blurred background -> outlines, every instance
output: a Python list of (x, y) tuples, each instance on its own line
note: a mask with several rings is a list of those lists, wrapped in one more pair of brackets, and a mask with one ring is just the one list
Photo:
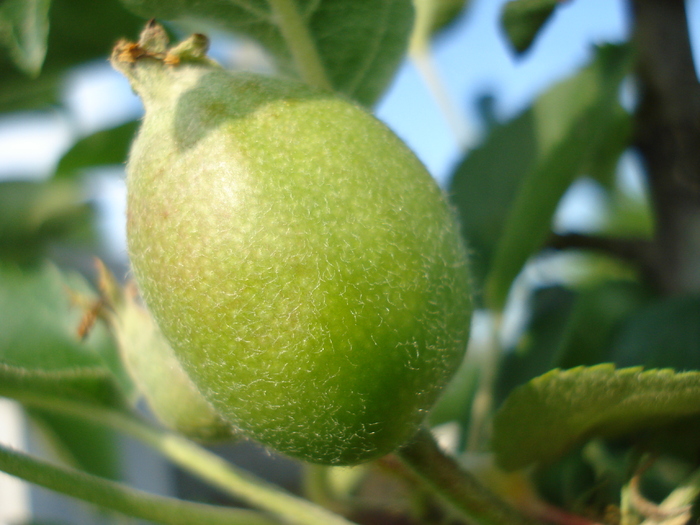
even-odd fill
[[(56, 263), (93, 276), (92, 256), (103, 258), (121, 279), (126, 276), (124, 154), (143, 108), (124, 78), (106, 63), (115, 28), (123, 29), (125, 38), (135, 39), (143, 21), (125, 12), (115, 3), (97, 7), (54, 1), (52, 16), (73, 17), (72, 28), (82, 23), (83, 59), (78, 52), (67, 64), (53, 58), (51, 46), (45, 72), (31, 85), (4, 56), (0, 61), (0, 72), (8, 75), (0, 96), (0, 234), (0, 251), (9, 258), (29, 259), (47, 251)], [(410, 145), (444, 189), (467, 152), (479, 146), (491, 128), (524, 112), (538, 95), (580, 69), (594, 58), (596, 45), (626, 42), (630, 33), (627, 3), (620, 0), (573, 0), (562, 3), (526, 54), (517, 56), (505, 38), (499, 21), (504, 0), (471, 0), (455, 21), (436, 38), (431, 52), (442, 93), (436, 96), (414, 63), (406, 59), (391, 86), (376, 107), (376, 114)], [(100, 523), (101, 518), (78, 504), (21, 483), (0, 473), (0, 523), (40, 523), (43, 518), (63, 516), (66, 523)], [(600, 231), (610, 219), (610, 201), (600, 184), (589, 178), (580, 178), (568, 189), (555, 214), (554, 229), (559, 233)], [(174, 493), (173, 480), (166, 466), (132, 442), (124, 441), (123, 468), (127, 479), (141, 487), (160, 493)], [(51, 446), (15, 403), (0, 398), (0, 441), (30, 450), (50, 451)], [(256, 45), (214, 31), (211, 55), (228, 68), (271, 71), (270, 61)], [(627, 152), (615, 166), (616, 186), (637, 205), (634, 217), (648, 217), (646, 191), (635, 154)], [(517, 338), (528, 315), (526, 300), (512, 292), (505, 337)], [(554, 282), (570, 268), (560, 262), (530, 275), (531, 282)], [(694, 50), (700, 46), (700, 4), (695, 0), (687, 2)], [(630, 109), (635, 103), (635, 86), (628, 81), (619, 93), (623, 105)], [(184, 35), (192, 28), (174, 25), (168, 27), (176, 34)], [(98, 24), (93, 25), (92, 10), (100, 10)], [(474, 326), (476, 340), (486, 330)], [(61, 19), (51, 29), (59, 32)], [(103, 32), (101, 24), (111, 27)]]

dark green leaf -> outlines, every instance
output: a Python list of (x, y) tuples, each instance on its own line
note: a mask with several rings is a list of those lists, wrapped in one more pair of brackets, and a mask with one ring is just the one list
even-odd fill
[(616, 106), (611, 110), (614, 112), (609, 123), (606, 141), (600, 145), (597, 152), (586, 160), (582, 170), (585, 174), (595, 180), (608, 190), (613, 190), (619, 162), (622, 155), (629, 146), (632, 138), (633, 124), (629, 114), (620, 106)]
[(512, 0), (505, 4), (501, 16), (501, 23), (511, 44), (518, 53), (522, 53), (528, 49), (545, 23), (549, 20), (560, 0)]
[(115, 480), (120, 479), (118, 460), (116, 436), (114, 432), (102, 426), (91, 423), (81, 418), (72, 417), (34, 408), (29, 408), (28, 413), (51, 442), (63, 460), (72, 466), (95, 475)]
[(527, 328), (514, 349), (504, 356), (497, 383), (496, 394), (497, 402), (502, 402), (514, 388), (560, 365), (562, 354), (562, 343), (569, 328), (570, 319), (579, 295), (572, 290), (559, 286), (540, 289), (536, 291), (529, 306), (531, 313)]
[(526, 170), (534, 163), (536, 155), (535, 123), (532, 111), (528, 111), (511, 121), (495, 127), (484, 144), (469, 153), (457, 167), (450, 185), (449, 194), (459, 213), (463, 233), (470, 249), (473, 277), (478, 288), (482, 287), (491, 264), (498, 240), (501, 236), (508, 213)]
[(607, 280), (575, 290), (558, 286), (542, 289), (535, 292), (530, 308), (533, 312), (526, 328), (515, 349), (504, 357), (499, 380), (497, 384), (497, 398), (500, 402), (516, 387), (554, 368), (571, 368), (584, 365), (589, 366), (612, 360), (612, 340), (625, 319), (648, 300), (648, 293), (637, 282)]
[[(582, 453), (582, 449), (578, 448), (573, 450), (554, 463), (537, 469), (533, 474), (538, 491), (547, 501), (559, 506), (581, 514), (586, 514), (582, 504), (587, 503), (591, 496), (595, 497), (601, 489), (611, 490), (609, 476), (601, 482), (600, 478)], [(619, 490), (612, 495), (618, 497), (606, 501), (618, 502), (619, 495)], [(612, 490), (619, 487), (613, 485)]]
[(670, 367), (682, 370), (700, 370), (700, 296), (683, 296), (659, 300), (629, 317), (620, 330), (614, 342), (613, 360), (620, 366), (643, 365), (649, 367)]
[(628, 49), (621, 47), (607, 46), (599, 49), (596, 60), (574, 77), (556, 86), (536, 101), (532, 109), (537, 128), (537, 159), (533, 165), (522, 167), (527, 171), (511, 207), (499, 238), (494, 259), (487, 278), (486, 295), (487, 304), (494, 309), (502, 308), (512, 283), (529, 257), (541, 247), (550, 232), (552, 219), (561, 198), (571, 184), (590, 163), (591, 159), (612, 139), (611, 134), (619, 133), (618, 88), (630, 65)]
[(561, 344), (561, 358), (554, 366), (567, 369), (583, 365), (589, 366), (603, 362), (616, 361), (612, 355), (613, 338), (627, 317), (640, 308), (649, 300), (649, 292), (637, 283), (630, 281), (606, 281), (598, 285), (581, 290), (578, 297)]
[(113, 376), (105, 366), (102, 356), (113, 350), (112, 342), (104, 328), (97, 324), (84, 341), (77, 332), (85, 313), (85, 309), (71, 304), (71, 290), (90, 294), (86, 283), (76, 275), (65, 276), (51, 265), (32, 270), (22, 270), (8, 264), (0, 268), (0, 395), (21, 399), (23, 395), (71, 399), (83, 402), (104, 404), (112, 406), (121, 405), (122, 399)]
[[(334, 88), (366, 105), (372, 105), (388, 86), (405, 54), (413, 22), (413, 8), (411, 0), (296, 0), (296, 5)], [(282, 71), (289, 74), (296, 74), (291, 55), (269, 2), (262, 0), (205, 0), (194, 2), (163, 0), (122, 0), (126, 6), (144, 18), (157, 18), (165, 20), (203, 20), (222, 28), (254, 39), (266, 48), (276, 59)]]
[(111, 129), (99, 131), (78, 141), (61, 159), (56, 169), (56, 177), (62, 177), (69, 176), (89, 167), (119, 164), (124, 164), (132, 140), (138, 126), (138, 121), (131, 121)]
[(6, 48), (17, 67), (30, 76), (38, 76), (46, 55), (49, 26), (48, 12), (52, 0), (5, 0), (0, 6), (0, 44)]
[(496, 415), (494, 421), (493, 447), (500, 465), (507, 469), (518, 469), (535, 462), (547, 462), (558, 458), (575, 445), (594, 436), (615, 437), (642, 430), (667, 425), (677, 420), (700, 414), (700, 372), (677, 373), (669, 369), (644, 371), (640, 368), (615, 369), (613, 365), (606, 364), (587, 368), (581, 367), (564, 371), (557, 369), (535, 379), (513, 391)]
[(83, 190), (76, 184), (69, 182), (51, 182), (9, 181), (0, 183), (0, 259), (11, 260), (27, 263), (38, 260), (43, 256), (50, 245), (58, 242), (88, 245), (93, 239), (92, 221), (93, 209), (84, 202)]
[(48, 36), (48, 48), (45, 61), (40, 75), (35, 79), (31, 79), (17, 69), (8, 57), (0, 54), (0, 111), (15, 111), (47, 107), (60, 101), (65, 74), (73, 67), (86, 61), (98, 59), (105, 61), (115, 42), (120, 38), (135, 35), (143, 25), (143, 21), (127, 11), (115, 0), (52, 0), (50, 15), (51, 29)]

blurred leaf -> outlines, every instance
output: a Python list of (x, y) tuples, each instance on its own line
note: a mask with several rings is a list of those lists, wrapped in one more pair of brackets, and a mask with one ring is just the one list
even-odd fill
[(48, 246), (57, 242), (75, 242), (81, 244), (89, 244), (94, 238), (92, 227), (93, 211), (90, 205), (84, 202), (83, 190), (76, 184), (66, 182), (0, 181), (0, 259), (12, 260), (24, 263), (38, 260), (44, 255)]
[(501, 22), (508, 38), (517, 53), (522, 53), (529, 48), (544, 25), (548, 21), (561, 0), (511, 0), (504, 5), (501, 15)]
[(138, 127), (138, 121), (132, 121), (110, 129), (99, 131), (80, 140), (62, 157), (56, 169), (56, 177), (62, 178), (76, 173), (88, 167), (121, 164), (125, 162), (131, 142)]
[(449, 192), (452, 201), (458, 211), (464, 236), (467, 240), (470, 251), (472, 274), (477, 286), (477, 299), (491, 264), (498, 240), (501, 236), (508, 212), (516, 195), (525, 171), (535, 162), (537, 146), (534, 129), (535, 125), (533, 111), (527, 111), (515, 119), (494, 128), (488, 138), (481, 146), (470, 152), (457, 167), (450, 184)]
[(411, 50), (423, 50), (427, 49), (430, 39), (447, 27), (451, 25), (470, 4), (472, 0), (414, 0), (415, 14), (415, 20), (411, 36)]
[[(539, 493), (544, 497), (546, 501), (580, 514), (586, 514), (586, 508), (582, 504), (587, 503), (582, 497), (590, 498), (604, 487), (608, 489), (609, 479), (604, 479), (602, 483), (589, 463), (582, 453), (582, 448), (577, 448), (559, 459), (554, 463), (542, 466), (534, 471), (533, 476)], [(617, 503), (618, 499), (610, 499), (611, 503)], [(614, 495), (619, 497), (619, 491)]]
[(561, 198), (573, 181), (599, 152), (619, 129), (616, 119), (619, 114), (618, 87), (630, 65), (628, 49), (624, 47), (607, 46), (599, 49), (595, 62), (570, 79), (559, 84), (537, 100), (532, 109), (535, 121), (538, 153), (536, 163), (528, 169), (510, 209), (497, 245), (495, 256), (486, 283), (486, 300), (490, 307), (499, 310), (503, 307), (512, 282), (519, 273), (527, 260), (542, 244), (550, 232), (552, 218)]
[(617, 87), (628, 66), (627, 53), (624, 48), (608, 47), (600, 49), (596, 60), (573, 77), (556, 85), (540, 97), (531, 108), (509, 122), (494, 126), (483, 144), (470, 152), (456, 168), (450, 183), (449, 194), (458, 211), (463, 233), (471, 250), (472, 269), (478, 295), (491, 271), (491, 306), (500, 306), (513, 280), (531, 253), (538, 248), (549, 232), (552, 218), (561, 197), (571, 183), (578, 175), (592, 173), (603, 178), (608, 168), (616, 163), (629, 137), (629, 116), (617, 104)]
[(115, 480), (121, 479), (118, 465), (116, 436), (114, 432), (101, 425), (93, 424), (81, 418), (67, 416), (33, 408), (29, 408), (28, 413), (38, 425), (59, 455), (65, 462), (74, 467), (92, 474)]
[(136, 34), (143, 25), (143, 21), (126, 10), (115, 0), (52, 0), (50, 12), (50, 31), (48, 37), (48, 48), (45, 61), (39, 76), (33, 80), (18, 71), (8, 57), (0, 56), (0, 111), (16, 111), (46, 107), (60, 102), (65, 74), (72, 67), (90, 60), (100, 59), (105, 61), (113, 45), (119, 38)]
[(584, 286), (574, 290), (560, 286), (547, 287), (536, 291), (529, 308), (532, 312), (526, 328), (515, 349), (504, 356), (497, 386), (497, 400), (499, 404), (516, 387), (554, 368), (571, 368), (579, 366), (590, 366), (614, 360), (611, 355), (613, 338), (626, 318), (649, 300), (648, 293), (639, 283), (629, 281), (605, 280), (597, 284)]
[(76, 401), (114, 406), (122, 406), (123, 400), (113, 376), (105, 366), (102, 355), (114, 350), (112, 342), (104, 328), (97, 324), (83, 342), (77, 334), (85, 310), (71, 304), (69, 289), (90, 294), (88, 285), (78, 275), (63, 275), (55, 267), (47, 265), (36, 269), (23, 271), (11, 265), (1, 265), (0, 270), (0, 395), (20, 399), (24, 395), (71, 399)]
[(618, 187), (611, 194), (610, 210), (602, 230), (607, 236), (622, 237), (635, 237), (643, 239), (653, 239), (655, 227), (655, 219), (650, 202), (648, 198), (630, 195)]
[[(390, 83), (405, 54), (413, 22), (413, 6), (410, 0), (293, 0), (303, 19), (331, 82), (335, 89), (368, 106), (373, 105)], [(201, 20), (256, 40), (274, 56), (281, 70), (286, 74), (297, 75), (292, 58), (269, 2), (265, 0), (250, 0), (239, 2), (227, 0), (202, 0), (195, 2), (164, 0), (121, 0), (127, 7), (145, 18), (158, 18), (164, 20)]]
[(594, 436), (613, 437), (669, 424), (676, 420), (700, 413), (700, 372), (676, 373), (669, 369), (643, 371), (641, 367), (616, 370), (613, 365), (605, 364), (587, 368), (580, 367), (564, 371), (557, 369), (535, 379), (513, 391), (494, 418), (493, 447), (500, 465), (507, 469), (518, 469), (536, 462), (549, 462), (561, 456), (575, 445)]
[(668, 367), (683, 370), (700, 370), (700, 296), (692, 296), (672, 297), (657, 301), (629, 317), (619, 331), (615, 340), (612, 358), (618, 366), (643, 365), (649, 367)]
[(614, 187), (620, 158), (630, 145), (632, 139), (633, 123), (628, 112), (620, 106), (615, 106), (611, 109), (612, 113), (606, 141), (600, 145), (597, 152), (586, 159), (582, 172), (602, 185), (606, 189), (611, 191)]
[(514, 388), (558, 366), (561, 358), (562, 346), (578, 296), (576, 292), (560, 286), (537, 289), (528, 308), (531, 312), (526, 330), (520, 339), (516, 348), (503, 357), (496, 388), (496, 402), (501, 403)]
[(27, 74), (34, 77), (39, 74), (46, 55), (49, 26), (48, 14), (51, 0), (5, 0), (0, 6), (0, 42), (9, 52), (10, 56), (18, 68)]
[(562, 342), (561, 358), (556, 366), (564, 369), (583, 365), (589, 366), (605, 362), (614, 361), (620, 365), (612, 356), (613, 340), (620, 327), (628, 317), (650, 300), (649, 292), (640, 284), (630, 281), (608, 281), (582, 290), (578, 297)]

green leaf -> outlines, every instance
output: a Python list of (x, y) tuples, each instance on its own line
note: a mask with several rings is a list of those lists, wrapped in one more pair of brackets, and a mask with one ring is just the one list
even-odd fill
[(602, 229), (605, 235), (612, 237), (621, 237), (645, 239), (652, 240), (656, 227), (654, 213), (650, 201), (646, 197), (642, 198), (629, 194), (619, 188), (610, 193), (610, 210), (605, 224)]
[(641, 284), (630, 281), (605, 281), (597, 285), (582, 289), (579, 294), (561, 344), (561, 358), (555, 366), (565, 369), (583, 365), (589, 366), (604, 362), (614, 361), (618, 366), (638, 365), (643, 363), (637, 362), (624, 365), (616, 360), (613, 353), (613, 341), (618, 331), (627, 318), (649, 301), (649, 292)]
[(629, 114), (621, 106), (615, 106), (607, 134), (608, 140), (601, 144), (597, 152), (586, 160), (582, 171), (588, 176), (600, 183), (604, 188), (610, 191), (614, 190), (620, 157), (631, 144), (633, 128), (633, 122)]
[(64, 181), (60, 182), (8, 181), (0, 183), (0, 259), (11, 260), (26, 263), (39, 260), (45, 253), (50, 245), (58, 242), (84, 245), (88, 245), (94, 240), (92, 207), (84, 201), (84, 190), (75, 183)]
[[(372, 105), (388, 86), (405, 54), (413, 22), (413, 6), (410, 0), (288, 0), (297, 9), (331, 84), (335, 89), (368, 106)], [(282, 34), (281, 23), (267, 0), (203, 0), (196, 2), (165, 0), (121, 0), (127, 7), (140, 16), (174, 21), (183, 20), (200, 20), (256, 40), (274, 56), (282, 72), (299, 76), (294, 66), (290, 49)]]
[(415, 21), (411, 37), (411, 49), (416, 50), (427, 49), (430, 39), (443, 30), (454, 23), (461, 13), (471, 4), (471, 0), (414, 0), (415, 12)]
[(63, 93), (65, 76), (70, 68), (90, 60), (98, 59), (104, 63), (115, 42), (120, 38), (138, 33), (144, 21), (125, 10), (117, 0), (52, 0), (50, 12), (50, 31), (48, 35), (48, 49), (41, 73), (37, 78), (31, 79), (18, 70), (8, 57), (0, 53), (0, 111), (17, 111), (29, 109), (43, 108), (60, 102)]
[(0, 270), (0, 395), (20, 399), (24, 396), (48, 396), (119, 407), (124, 403), (112, 373), (105, 367), (103, 356), (113, 350), (112, 342), (104, 328), (97, 324), (83, 341), (77, 333), (84, 315), (83, 309), (71, 304), (71, 290), (89, 293), (88, 285), (77, 275), (63, 275), (52, 265), (30, 270), (22, 270), (10, 265), (1, 265)]
[(12, 59), (18, 68), (34, 78), (39, 74), (46, 55), (49, 29), (49, 21), (48, 16), (51, 0), (6, 0), (0, 6), (0, 44), (7, 48)]
[(79, 418), (51, 412), (45, 409), (27, 408), (28, 413), (63, 461), (69, 465), (92, 474), (110, 479), (117, 480), (121, 478), (118, 462), (118, 452), (116, 434), (111, 430), (104, 427)]
[(69, 176), (89, 167), (121, 164), (125, 162), (131, 142), (138, 127), (138, 121), (132, 121), (110, 129), (99, 131), (76, 142), (71, 149), (64, 154), (57, 167), (55, 176), (61, 178)]
[(523, 53), (529, 48), (544, 25), (549, 20), (560, 0), (512, 0), (504, 5), (501, 16), (501, 22), (508, 38), (517, 53)]
[(518, 117), (502, 125), (496, 126), (482, 145), (471, 151), (457, 167), (450, 182), (449, 195), (458, 212), (464, 236), (470, 249), (472, 275), (479, 293), (487, 275), (510, 208), (523, 178), (523, 170), (534, 163), (536, 156), (535, 122), (533, 112), (527, 111)]
[(677, 373), (669, 369), (644, 371), (641, 367), (616, 369), (610, 363), (591, 367), (580, 367), (564, 371), (559, 369), (553, 370), (514, 390), (494, 417), (493, 449), (501, 466), (509, 470), (519, 469), (535, 462), (549, 462), (561, 456), (574, 446), (594, 436), (615, 437), (642, 430), (668, 425), (679, 419), (700, 414), (700, 372)]
[(513, 350), (507, 353), (503, 358), (496, 387), (496, 402), (502, 402), (513, 389), (542, 374), (559, 366), (563, 351), (562, 344), (579, 296), (575, 291), (559, 286), (554, 286), (540, 289), (535, 292), (529, 305), (530, 317), (526, 330)]
[[(497, 386), (497, 399), (500, 403), (516, 387), (554, 368), (571, 368), (579, 366), (591, 366), (604, 362), (617, 361), (612, 357), (613, 341), (616, 333), (627, 317), (649, 300), (647, 291), (637, 282), (606, 279), (599, 283), (573, 289), (557, 286), (536, 290), (529, 308), (532, 312), (526, 328), (515, 349), (504, 356)], [(628, 365), (643, 363), (635, 362)]]
[(696, 295), (673, 297), (657, 301), (629, 317), (619, 331), (615, 340), (612, 358), (619, 366), (642, 365), (649, 367), (668, 367), (684, 370), (700, 370), (700, 297)]
[(486, 283), (486, 301), (490, 307), (499, 310), (503, 307), (510, 287), (529, 257), (541, 247), (551, 230), (551, 221), (561, 198), (573, 181), (590, 165), (590, 161), (619, 130), (620, 109), (618, 99), (618, 86), (631, 65), (626, 47), (607, 46), (599, 49), (594, 62), (572, 78), (557, 85), (536, 101), (532, 109), (536, 127), (537, 158), (533, 166), (523, 166), (525, 174), (505, 221)]
[(489, 276), (491, 306), (498, 307), (502, 305), (510, 285), (530, 255), (540, 247), (550, 230), (552, 217), (563, 194), (577, 176), (585, 174), (603, 178), (609, 175), (610, 166), (615, 165), (629, 139), (630, 117), (617, 103), (617, 88), (629, 65), (626, 48), (606, 47), (599, 50), (597, 58), (593, 63), (569, 79), (556, 85), (541, 96), (531, 108), (509, 122), (494, 126), (484, 143), (467, 154), (457, 167), (450, 182), (449, 194), (458, 211), (463, 233), (471, 250), (472, 270), (478, 293)]

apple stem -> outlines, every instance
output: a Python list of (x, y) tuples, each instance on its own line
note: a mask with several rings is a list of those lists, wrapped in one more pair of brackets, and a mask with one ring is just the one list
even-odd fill
[(396, 452), (397, 456), (430, 487), (469, 521), (482, 525), (534, 525), (536, 522), (522, 515), (481, 484), (473, 475), (459, 466), (456, 461), (443, 452), (428, 429), (422, 428), (412, 441)]

